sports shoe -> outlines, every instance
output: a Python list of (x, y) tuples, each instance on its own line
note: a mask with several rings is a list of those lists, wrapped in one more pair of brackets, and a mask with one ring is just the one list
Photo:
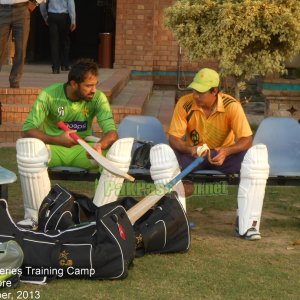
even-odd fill
[(247, 230), (247, 231), (244, 235), (240, 235), (239, 232), (239, 220), (237, 215), (235, 225), (235, 232), (236, 236), (237, 236), (246, 240), (254, 241), (255, 240), (259, 240), (261, 239), (261, 235), (260, 232), (257, 231), (256, 228), (253, 227)]
[(253, 241), (262, 239), (261, 238), (261, 236), (260, 232), (258, 232), (255, 228), (252, 228), (248, 229), (246, 233), (244, 235), (240, 235), (240, 237), (246, 240)]

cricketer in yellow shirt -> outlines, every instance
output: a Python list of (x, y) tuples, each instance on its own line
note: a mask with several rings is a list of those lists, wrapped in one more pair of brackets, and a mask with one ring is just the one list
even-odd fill
[(197, 73), (189, 87), (193, 89), (193, 92), (180, 98), (176, 105), (173, 115), (169, 131), (169, 142), (176, 154), (180, 165), (183, 169), (197, 157), (196, 148), (206, 143), (211, 150), (212, 161), (210, 162), (206, 159), (194, 170), (204, 170), (202, 169), (217, 170), (226, 173), (239, 173), (242, 161), (246, 152), (252, 146), (252, 131), (240, 102), (229, 95), (220, 92), (218, 87), (220, 81), (218, 73), (212, 69), (204, 68)]

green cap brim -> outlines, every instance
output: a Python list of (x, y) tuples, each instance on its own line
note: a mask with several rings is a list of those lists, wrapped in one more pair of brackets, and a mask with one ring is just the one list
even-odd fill
[(213, 87), (206, 85), (200, 84), (193, 82), (188, 86), (188, 87), (197, 91), (201, 93), (203, 93), (208, 91)]

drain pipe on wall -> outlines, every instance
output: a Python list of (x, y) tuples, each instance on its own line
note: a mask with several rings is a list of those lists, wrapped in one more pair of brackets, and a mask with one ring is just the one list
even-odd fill
[(182, 49), (180, 45), (178, 48), (178, 52), (177, 69), (177, 89), (180, 91), (189, 91), (190, 89), (185, 86), (186, 87), (182, 87), (180, 84), (180, 80), (181, 76), (180, 75), (185, 72), (181, 70), (182, 68)]

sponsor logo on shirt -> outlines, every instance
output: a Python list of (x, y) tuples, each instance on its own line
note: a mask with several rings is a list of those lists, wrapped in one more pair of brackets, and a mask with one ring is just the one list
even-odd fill
[(190, 134), (190, 138), (194, 146), (195, 146), (199, 144), (199, 137), (200, 139), (199, 134), (195, 129), (191, 131)]
[(64, 107), (58, 107), (57, 112), (58, 110), (58, 116), (64, 116)]
[(79, 132), (82, 131), (86, 131), (87, 129), (87, 121), (74, 121), (70, 122), (66, 122), (69, 128), (69, 129), (76, 130)]

